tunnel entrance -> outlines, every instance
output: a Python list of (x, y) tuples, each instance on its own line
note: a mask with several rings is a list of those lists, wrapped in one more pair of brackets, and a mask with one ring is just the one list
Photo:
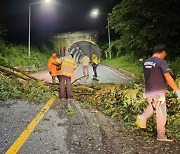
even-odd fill
[(76, 59), (77, 62), (80, 62), (82, 58), (86, 55), (91, 58), (91, 56), (93, 53), (96, 54), (100, 59), (101, 55), (100, 49), (94, 42), (88, 41), (79, 41), (74, 43), (68, 48), (67, 52), (69, 52), (66, 54), (73, 54), (75, 59)]
[(59, 55), (62, 57), (70, 53), (72, 53), (74, 54), (77, 61), (81, 61), (80, 60), (84, 55), (86, 52), (88, 56), (91, 57), (90, 55), (93, 53), (95, 53), (99, 58), (101, 55), (100, 50), (98, 46), (97, 45), (98, 40), (99, 36), (99, 33), (96, 31), (76, 31), (78, 32), (74, 32), (62, 33), (58, 34), (55, 36), (54, 37), (55, 46), (58, 54)]

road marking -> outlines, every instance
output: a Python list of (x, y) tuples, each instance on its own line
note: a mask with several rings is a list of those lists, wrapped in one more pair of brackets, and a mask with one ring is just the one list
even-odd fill
[(119, 77), (120, 77), (125, 80), (129, 80), (128, 79), (122, 76), (121, 76), (117, 73), (105, 66), (103, 66), (103, 67), (112, 72)]
[(30, 136), (32, 132), (43, 117), (45, 114), (49, 109), (53, 103), (55, 99), (53, 98), (51, 98), (45, 105), (38, 114), (31, 122), (24, 130), (21, 134), (17, 139), (7, 151), (6, 154), (17, 154), (20, 149), (23, 145), (24, 143), (28, 138)]

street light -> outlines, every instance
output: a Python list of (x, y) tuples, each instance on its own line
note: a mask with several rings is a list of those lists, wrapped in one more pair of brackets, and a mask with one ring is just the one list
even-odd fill
[[(108, 25), (108, 35), (109, 47), (110, 49), (111, 43), (111, 37), (110, 28), (110, 24), (109, 17), (107, 13), (100, 13), (99, 9), (95, 8), (97, 9), (93, 9), (90, 13), (90, 15), (92, 18), (96, 18), (100, 15), (107, 15)], [(111, 52), (110, 54), (110, 60), (111, 58)]]
[(40, 4), (48, 4), (52, 3), (52, 0), (42, 0), (42, 1), (31, 3), (29, 5), (29, 30), (28, 43), (28, 56), (30, 59), (31, 53), (31, 8), (33, 5)]
[(93, 17), (94, 18), (98, 17), (100, 13), (98, 9), (93, 9), (90, 14), (92, 18)]
[(45, 0), (45, 3), (50, 3), (52, 1), (50, 0)]

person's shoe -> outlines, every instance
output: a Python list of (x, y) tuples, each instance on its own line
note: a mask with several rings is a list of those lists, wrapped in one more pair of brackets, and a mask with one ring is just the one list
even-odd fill
[(94, 79), (93, 80), (98, 81), (100, 80), (96, 78), (92, 78)]
[(138, 115), (135, 123), (136, 123), (136, 125), (140, 128), (141, 128), (145, 129), (146, 127), (146, 121), (144, 117), (140, 115)]
[(165, 137), (163, 138), (157, 138), (158, 141), (167, 142), (173, 142), (173, 139), (172, 139)]

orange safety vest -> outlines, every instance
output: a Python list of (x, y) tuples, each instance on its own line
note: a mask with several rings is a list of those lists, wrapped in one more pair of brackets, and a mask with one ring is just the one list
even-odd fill
[(58, 58), (59, 57), (55, 57), (51, 56), (48, 61), (48, 68), (50, 72), (51, 70), (51, 76), (56, 76), (60, 75), (60, 70), (57, 70), (56, 62)]
[(73, 77), (74, 75), (74, 73), (77, 67), (75, 60), (71, 57), (69, 56), (67, 56), (61, 59), (62, 63), (61, 68), (61, 75), (68, 76), (69, 77)]

